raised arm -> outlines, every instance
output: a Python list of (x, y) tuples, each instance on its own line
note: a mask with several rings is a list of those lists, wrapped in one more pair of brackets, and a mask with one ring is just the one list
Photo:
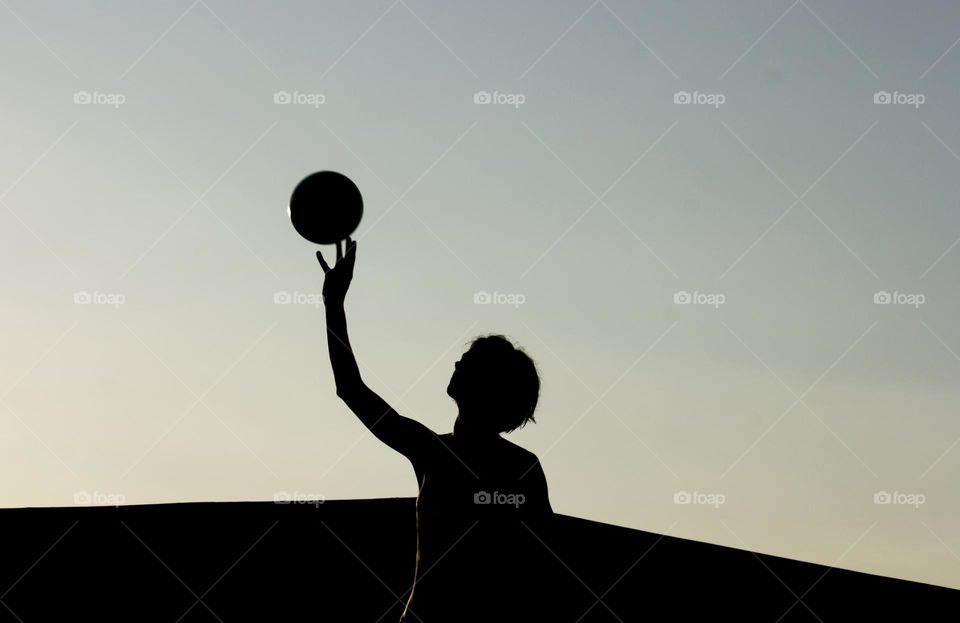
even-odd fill
[(346, 256), (342, 253), (341, 244), (337, 242), (337, 262), (331, 270), (318, 250), (317, 257), (325, 273), (323, 292), (327, 330), (327, 340), (330, 360), (333, 370), (337, 394), (372, 433), (387, 445), (408, 457), (414, 463), (426, 458), (439, 448), (440, 441), (435, 434), (419, 422), (400, 415), (363, 382), (348, 336), (344, 304), (345, 296), (351, 282), (356, 255), (357, 242), (348, 237)]

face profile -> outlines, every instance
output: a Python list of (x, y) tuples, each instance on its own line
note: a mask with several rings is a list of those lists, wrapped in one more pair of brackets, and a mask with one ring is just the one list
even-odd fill
[(457, 374), (462, 361), (462, 358), (456, 362), (454, 371), (448, 384), (446, 390), (447, 395), (452, 398), (456, 399), (456, 395), (455, 384), (457, 381)]

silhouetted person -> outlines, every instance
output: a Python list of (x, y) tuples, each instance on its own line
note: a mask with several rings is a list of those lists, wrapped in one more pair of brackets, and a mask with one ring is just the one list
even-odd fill
[(500, 437), (533, 421), (541, 384), (534, 362), (502, 335), (478, 336), (458, 362), (446, 391), (459, 408), (452, 433), (438, 435), (419, 422), (400, 415), (363, 382), (347, 334), (344, 299), (352, 278), (357, 244), (348, 237), (345, 255), (337, 242), (337, 262), (331, 270), (318, 250), (317, 257), (325, 273), (323, 292), (326, 314), (328, 347), (338, 395), (376, 437), (411, 460), (419, 486), (417, 501), (417, 551), (414, 583), (401, 621), (414, 621), (521, 620), (521, 604), (539, 578), (528, 576), (524, 567), (532, 558), (531, 544), (546, 527), (552, 513), (545, 476), (536, 455)]

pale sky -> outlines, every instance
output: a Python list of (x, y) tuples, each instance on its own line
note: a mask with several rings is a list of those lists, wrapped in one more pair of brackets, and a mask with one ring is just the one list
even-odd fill
[[(3, 87), (0, 91), (0, 258), (4, 265), (0, 375), (0, 507), (273, 499), (277, 494), (330, 499), (415, 496), (417, 483), (408, 461), (374, 440), (335, 395), (318, 296), (323, 280), (313, 245), (295, 235), (285, 204), (297, 180), (314, 170), (335, 169), (353, 178), (366, 199), (355, 276), (346, 307), (351, 337), (365, 380), (401, 413), (448, 433), (457, 410), (443, 390), (467, 341), (480, 333), (505, 333), (528, 351), (543, 373), (538, 423), (508, 437), (540, 456), (558, 513), (825, 564), (960, 588), (960, 293), (960, 89), (960, 7), (950, 2), (746, 2), (434, 1), (228, 3), (220, 0), (64, 3), (6, 0), (0, 8)], [(494, 303), (474, 303), (486, 291)]]

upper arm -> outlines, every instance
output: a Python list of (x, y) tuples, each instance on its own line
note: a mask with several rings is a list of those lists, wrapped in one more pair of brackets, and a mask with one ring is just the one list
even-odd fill
[(549, 499), (548, 487), (546, 477), (543, 469), (538, 459), (534, 456), (534, 464), (525, 477), (528, 482), (528, 486), (535, 498), (536, 510), (548, 513), (553, 512)]
[(375, 436), (385, 444), (404, 455), (412, 462), (416, 463), (424, 459), (436, 450), (441, 442), (436, 434), (424, 425), (412, 419), (400, 415), (385, 401), (371, 389), (364, 385), (360, 388), (339, 396)]

